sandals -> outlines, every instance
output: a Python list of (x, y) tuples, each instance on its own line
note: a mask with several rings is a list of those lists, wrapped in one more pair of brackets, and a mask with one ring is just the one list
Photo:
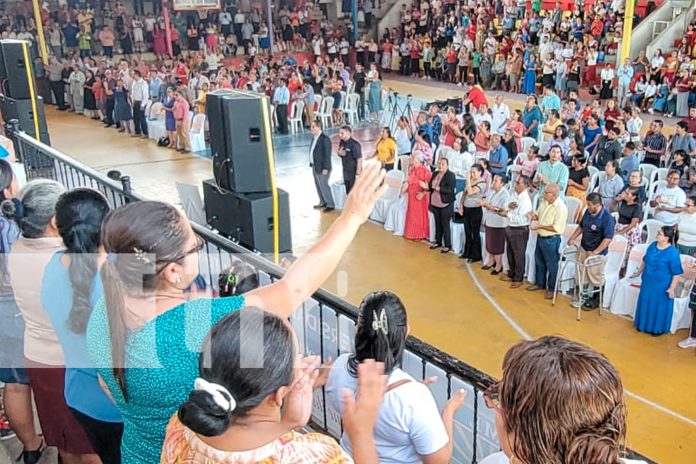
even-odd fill
[(46, 444), (43, 437), (41, 437), (41, 443), (38, 449), (31, 451), (23, 450), (22, 452), (16, 460), (16, 462), (22, 462), (25, 464), (37, 464), (40, 460), (44, 452), (47, 448)]

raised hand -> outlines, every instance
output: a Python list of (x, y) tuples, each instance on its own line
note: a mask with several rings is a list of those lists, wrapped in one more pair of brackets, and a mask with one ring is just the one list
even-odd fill
[(386, 173), (381, 167), (379, 162), (372, 160), (364, 163), (362, 171), (346, 200), (342, 214), (356, 219), (362, 224), (367, 220), (376, 202), (383, 194), (387, 188), (383, 181)]

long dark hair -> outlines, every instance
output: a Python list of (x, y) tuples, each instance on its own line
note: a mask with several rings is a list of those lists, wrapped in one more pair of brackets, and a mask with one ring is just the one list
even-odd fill
[(79, 334), (85, 333), (88, 320), (92, 309), (90, 298), (96, 273), (98, 269), (97, 256), (100, 243), (101, 228), (103, 220), (110, 208), (107, 200), (101, 193), (95, 190), (84, 188), (79, 188), (63, 194), (59, 199), (56, 205), (56, 225), (66, 250), (70, 257), (69, 274), (72, 290), (72, 307), (68, 320), (68, 324), (72, 331)]
[(396, 295), (387, 291), (369, 293), (363, 300), (359, 308), (355, 338), (355, 353), (348, 359), (349, 372), (353, 377), (357, 377), (357, 366), (366, 359), (372, 359), (385, 363), (385, 373), (389, 374), (396, 368), (401, 366), (408, 329), (407, 315), (404, 305)]
[(105, 219), (102, 228), (102, 244), (109, 257), (102, 267), (101, 273), (110, 331), (113, 374), (126, 401), (127, 395), (125, 373), (125, 350), (127, 331), (125, 316), (125, 295), (141, 297), (155, 289), (160, 283), (160, 273), (166, 265), (183, 260), (185, 253), (184, 249), (187, 237), (182, 216), (173, 206), (164, 203), (151, 201), (139, 201), (118, 208), (110, 212)]
[(199, 364), (200, 378), (223, 387), (228, 391), (220, 393), (228, 400), (234, 399), (235, 406), (232, 411), (223, 409), (208, 391), (196, 389), (190, 393), (188, 400), (181, 405), (178, 411), (178, 418), (188, 429), (205, 436), (216, 436), (225, 432), (236, 420), (245, 416), (281, 387), (291, 385), (295, 352), (292, 330), (286, 322), (273, 314), (257, 308), (249, 307), (229, 314), (215, 325), (204, 342)]
[(0, 202), (10, 199), (5, 196), (5, 190), (10, 188), (14, 177), (13, 169), (10, 163), (3, 159), (0, 159)]

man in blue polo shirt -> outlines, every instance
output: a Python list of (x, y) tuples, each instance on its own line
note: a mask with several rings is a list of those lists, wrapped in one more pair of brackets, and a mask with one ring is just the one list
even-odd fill
[[(582, 234), (581, 242), (577, 254), (577, 263), (585, 263), (589, 257), (600, 256), (599, 263), (593, 259), (593, 264), (588, 266), (578, 265), (577, 275), (582, 275), (582, 282), (589, 284), (586, 289), (581, 287), (579, 300), (573, 303), (574, 307), (581, 306), (583, 310), (592, 310), (597, 308), (600, 303), (598, 293), (593, 293), (594, 288), (603, 285), (603, 274), (608, 248), (614, 235), (615, 221), (609, 211), (602, 206), (602, 199), (599, 193), (593, 192), (587, 195), (587, 207), (579, 225), (568, 240), (568, 246), (573, 245), (575, 240)], [(584, 295), (592, 295), (588, 298), (584, 298)]]
[(507, 149), (501, 145), (501, 136), (497, 134), (493, 134), (491, 141), (492, 141), (489, 156), (490, 171), (493, 175), (498, 174), (505, 177), (509, 157)]

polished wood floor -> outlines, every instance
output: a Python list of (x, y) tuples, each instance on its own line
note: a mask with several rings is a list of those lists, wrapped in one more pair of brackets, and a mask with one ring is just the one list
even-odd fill
[[(427, 246), (395, 237), (378, 225), (366, 224), (360, 231), (336, 273), (324, 286), (356, 305), (369, 290), (384, 289), (396, 292), (407, 304), (412, 331), (417, 336), (494, 376), (500, 376), (502, 356), (511, 345), (525, 336), (536, 337), (547, 334), (558, 334), (585, 343), (606, 354), (621, 372), (629, 397), (629, 446), (660, 463), (692, 463), (696, 454), (696, 357), (693, 350), (681, 350), (675, 345), (687, 332), (654, 338), (634, 331), (630, 320), (608, 314), (600, 316), (595, 312), (584, 314), (581, 322), (575, 321), (575, 312), (564, 298), (554, 308), (537, 293), (510, 290), (507, 285), (475, 266), (470, 267), (454, 257), (430, 251)], [(82, 117), (48, 109), (49, 128), (54, 147), (99, 171), (118, 169), (131, 177), (134, 189), (146, 197), (178, 203), (175, 181), (200, 185), (202, 180), (212, 177), (210, 160), (157, 147), (155, 143), (129, 137)], [(296, 254), (304, 251), (327, 229), (337, 213), (323, 214), (311, 209), (316, 199), (307, 156), (310, 141), (307, 137), (289, 136), (275, 141), (279, 186), (290, 193), (293, 243)], [(445, 98), (445, 90), (393, 81), (386, 84), (425, 99)], [(365, 138), (370, 132), (358, 130), (358, 137)], [(446, 91), (454, 95), (457, 89)]]

